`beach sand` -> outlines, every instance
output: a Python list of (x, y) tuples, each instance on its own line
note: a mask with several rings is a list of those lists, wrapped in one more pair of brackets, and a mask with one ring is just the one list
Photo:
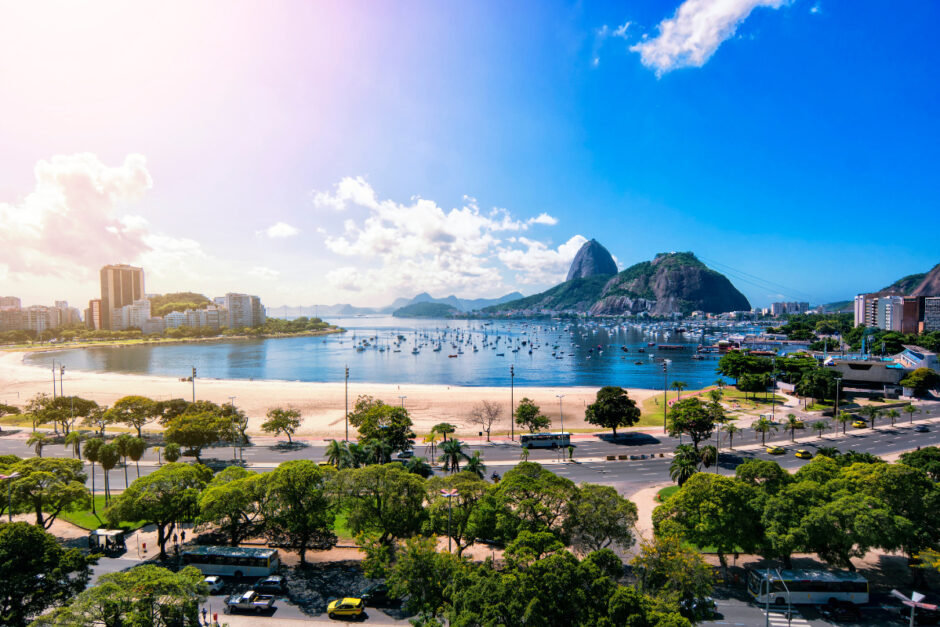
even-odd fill
[[(249, 416), (249, 433), (258, 434), (267, 410), (277, 406), (291, 406), (301, 411), (303, 423), (297, 435), (316, 437), (340, 437), (344, 431), (344, 382), (317, 383), (278, 381), (196, 379), (196, 398), (222, 404), (235, 397), (235, 404)], [(403, 384), (399, 385), (350, 382), (348, 393), (350, 411), (358, 395), (370, 395), (391, 404), (403, 402), (410, 414), (418, 434), (427, 433), (434, 424), (447, 421), (458, 427), (457, 436), (476, 436), (481, 428), (468, 423), (468, 414), (476, 403), (487, 400), (498, 403), (504, 411), (503, 417), (493, 426), (493, 434), (509, 432), (510, 387), (481, 387)], [(192, 384), (173, 377), (87, 372), (67, 370), (64, 380), (63, 394), (81, 396), (107, 406), (125, 395), (141, 395), (158, 400), (177, 398), (192, 399)], [(563, 395), (564, 430), (597, 429), (584, 421), (584, 408), (595, 399), (597, 387), (517, 387), (513, 390), (515, 403), (524, 397), (532, 399), (551, 420), (553, 430), (560, 430), (558, 393)], [(0, 352), (0, 402), (22, 406), (37, 393), (52, 394), (52, 372), (48, 369), (24, 364), (22, 351)], [(659, 392), (655, 390), (630, 389), (629, 394), (637, 403)]]

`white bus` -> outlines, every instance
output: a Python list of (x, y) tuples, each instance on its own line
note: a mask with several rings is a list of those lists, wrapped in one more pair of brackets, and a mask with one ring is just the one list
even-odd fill
[(861, 604), (867, 603), (869, 599), (869, 589), (867, 580), (857, 573), (845, 571), (801, 570), (749, 570), (747, 576), (747, 585), (750, 595), (760, 604), (770, 603), (779, 605), (792, 604), (827, 604), (833, 600)]
[(520, 436), (520, 442), (522, 447), (531, 448), (557, 448), (570, 446), (570, 433), (555, 433), (548, 432), (544, 433), (524, 434)]
[(277, 550), (266, 548), (254, 548), (219, 546), (193, 546), (182, 551), (182, 560), (184, 565), (192, 565), (207, 575), (233, 576), (237, 578), (244, 576), (266, 576), (275, 573), (279, 566), (279, 555)]

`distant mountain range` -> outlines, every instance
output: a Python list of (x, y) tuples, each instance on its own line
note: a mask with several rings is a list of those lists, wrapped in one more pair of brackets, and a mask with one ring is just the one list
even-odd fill
[(940, 296), (940, 264), (936, 264), (929, 272), (909, 275), (898, 280), (879, 291), (882, 293), (889, 293), (908, 296)]
[(349, 304), (268, 307), (267, 312), (268, 317), (283, 318), (325, 316), (349, 316), (371, 314), (389, 314), (408, 306), (423, 303), (436, 303), (449, 306), (459, 313), (473, 311), (524, 297), (521, 293), (517, 291), (492, 299), (481, 298), (477, 299), (462, 299), (452, 295), (442, 298), (435, 298), (427, 293), (421, 293), (412, 298), (397, 298), (389, 306), (375, 308), (354, 306)]
[(542, 293), (485, 308), (484, 313), (524, 313), (547, 312), (584, 313), (598, 315), (629, 315), (643, 313), (654, 315), (666, 315), (677, 312), (686, 314), (698, 310), (710, 313), (750, 310), (751, 306), (747, 299), (724, 275), (707, 267), (691, 252), (657, 254), (653, 260), (636, 264), (619, 273), (610, 273), (616, 266), (609, 252), (594, 239), (583, 245), (575, 258), (568, 276), (572, 278)]

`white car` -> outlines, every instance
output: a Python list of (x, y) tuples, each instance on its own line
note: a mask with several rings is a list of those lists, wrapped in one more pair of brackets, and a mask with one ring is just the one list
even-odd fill
[(210, 594), (213, 594), (221, 592), (224, 584), (221, 577), (217, 576), (208, 576), (204, 578), (204, 582), (208, 585)]

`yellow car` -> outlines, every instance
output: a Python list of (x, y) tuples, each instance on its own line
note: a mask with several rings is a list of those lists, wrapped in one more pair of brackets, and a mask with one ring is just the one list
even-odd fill
[(812, 459), (813, 456), (811, 452), (803, 449), (799, 449), (795, 454), (796, 457), (803, 459)]
[(358, 598), (344, 598), (331, 601), (327, 608), (327, 613), (330, 619), (342, 616), (350, 616), (357, 617), (361, 615), (365, 608), (362, 599)]
[(853, 428), (865, 428), (868, 426), (866, 422), (861, 420), (857, 420), (852, 423)]
[(767, 446), (766, 449), (766, 453), (774, 455), (779, 455), (784, 453), (784, 448), (777, 446)]

